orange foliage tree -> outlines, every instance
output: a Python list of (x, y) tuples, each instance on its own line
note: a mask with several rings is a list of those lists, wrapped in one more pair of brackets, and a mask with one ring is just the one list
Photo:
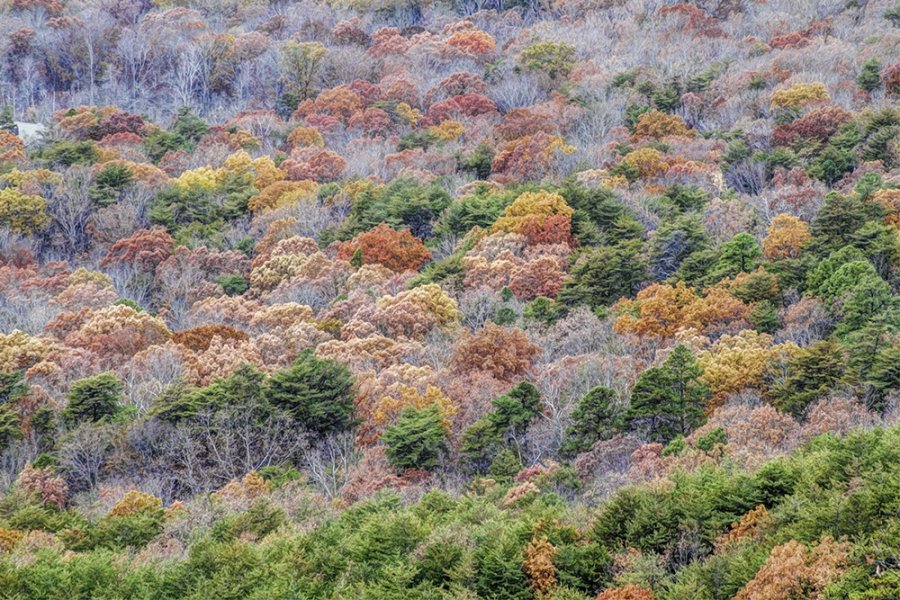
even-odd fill
[(697, 296), (694, 289), (679, 281), (675, 286), (664, 284), (654, 284), (640, 291), (634, 300), (623, 299), (614, 306), (614, 311), (620, 315), (615, 323), (615, 329), (621, 333), (632, 333), (642, 336), (672, 337), (681, 332), (692, 330), (708, 335), (714, 335), (741, 329), (747, 325), (746, 320), (750, 308), (732, 295), (723, 283), (709, 289), (704, 297)]
[(789, 258), (795, 258), (799, 255), (803, 245), (811, 239), (809, 229), (805, 222), (798, 217), (787, 214), (780, 214), (773, 218), (772, 222), (767, 229), (767, 235), (764, 239), (762, 246), (764, 254), (767, 258), (774, 260)]
[(846, 542), (837, 542), (830, 537), (826, 537), (810, 549), (800, 542), (793, 540), (773, 548), (767, 560), (754, 577), (734, 596), (735, 600), (788, 600), (817, 597), (824, 588), (846, 571), (849, 560), (849, 551), (852, 546)]
[(415, 271), (432, 258), (431, 254), (422, 242), (411, 234), (408, 229), (396, 230), (383, 223), (368, 231), (360, 234), (351, 241), (341, 244), (338, 253), (338, 258), (350, 261), (359, 250), (363, 264), (380, 264), (396, 272), (401, 272), (410, 270)]
[(622, 587), (612, 588), (605, 590), (597, 596), (596, 600), (655, 600), (652, 591), (646, 588), (641, 587), (634, 584), (629, 584)]

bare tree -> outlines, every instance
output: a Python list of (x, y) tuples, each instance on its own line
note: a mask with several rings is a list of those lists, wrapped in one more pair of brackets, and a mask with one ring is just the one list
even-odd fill
[(90, 196), (90, 187), (92, 179), (89, 169), (84, 167), (72, 167), (66, 172), (63, 183), (55, 187), (48, 200), (48, 212), (53, 220), (56, 236), (53, 245), (61, 245), (68, 253), (73, 254), (81, 252), (87, 247), (89, 240), (85, 228), (93, 210), (93, 203)]
[(315, 483), (320, 492), (329, 498), (335, 498), (346, 481), (350, 467), (358, 461), (361, 455), (355, 447), (355, 440), (352, 432), (344, 432), (330, 435), (316, 444), (305, 446), (301, 451), (302, 465), (310, 479)]
[(101, 472), (113, 448), (114, 426), (85, 423), (74, 430), (61, 440), (58, 453), (59, 467), (65, 475), (71, 490), (93, 490), (100, 481)]

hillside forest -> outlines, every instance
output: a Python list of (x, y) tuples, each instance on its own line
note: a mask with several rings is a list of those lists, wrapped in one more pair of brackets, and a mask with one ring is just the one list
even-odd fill
[(900, 3), (884, 0), (0, 0), (0, 599), (480, 600), (897, 600), (900, 596)]

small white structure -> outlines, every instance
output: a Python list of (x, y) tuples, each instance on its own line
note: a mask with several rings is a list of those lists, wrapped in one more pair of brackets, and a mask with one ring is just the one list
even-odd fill
[(32, 144), (40, 141), (42, 137), (49, 129), (44, 125), (39, 123), (15, 122), (18, 129), (18, 134), (23, 140), (26, 145)]

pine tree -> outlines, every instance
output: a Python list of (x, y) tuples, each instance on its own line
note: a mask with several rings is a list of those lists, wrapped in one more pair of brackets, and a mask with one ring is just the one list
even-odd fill
[(611, 305), (620, 298), (633, 296), (646, 277), (646, 267), (640, 253), (643, 245), (638, 241), (627, 241), (614, 246), (607, 246), (591, 249), (577, 259), (571, 271), (571, 280), (565, 284), (559, 295), (559, 302), (569, 305), (585, 304), (594, 309)]
[(22, 433), (20, 427), (20, 422), (18, 414), (12, 406), (8, 404), (0, 404), (0, 453), (4, 450), (16, 439), (20, 438)]
[(874, 57), (867, 60), (863, 65), (860, 72), (857, 77), (856, 81), (858, 86), (862, 89), (868, 92), (873, 92), (881, 87), (881, 77), (880, 79), (881, 63)]
[(850, 244), (854, 233), (864, 225), (867, 217), (865, 206), (854, 196), (844, 196), (834, 192), (826, 194), (825, 203), (817, 214), (810, 229), (813, 236), (811, 243), (812, 248), (820, 254), (825, 254)]
[(69, 403), (64, 412), (66, 419), (72, 423), (95, 422), (114, 416), (121, 408), (120, 404), (124, 385), (112, 372), (106, 372), (74, 382), (67, 395)]
[(485, 472), (498, 452), (505, 448), (512, 448), (521, 462), (523, 458), (522, 442), (532, 420), (540, 413), (540, 395), (536, 387), (528, 382), (522, 382), (513, 388), (506, 394), (492, 401), (494, 410), (477, 421), (463, 432), (460, 442), (460, 451), (471, 468), (479, 472)]
[(619, 428), (619, 410), (617, 404), (617, 395), (615, 391), (606, 387), (598, 386), (589, 391), (577, 404), (571, 415), (571, 423), (565, 432), (565, 440), (560, 449), (561, 456), (572, 457), (587, 450), (597, 441), (611, 438)]
[(317, 358), (310, 349), (300, 354), (291, 367), (277, 373), (270, 378), (266, 390), (266, 396), (271, 404), (287, 411), (308, 431), (321, 435), (350, 429), (355, 425), (354, 412), (354, 378), (347, 368), (334, 360)]
[(15, 123), (12, 108), (10, 105), (6, 104), (0, 110), (0, 130), (7, 131), (14, 133), (18, 133), (18, 129)]
[(702, 371), (692, 353), (684, 345), (677, 345), (662, 366), (648, 369), (641, 374), (632, 391), (631, 402), (625, 414), (625, 425), (630, 430), (640, 432), (652, 441), (667, 443), (679, 435), (685, 435), (703, 422), (705, 403), (709, 395), (708, 389), (698, 381)]
[(720, 247), (720, 255), (714, 267), (716, 278), (733, 277), (740, 273), (748, 273), (755, 269), (762, 254), (760, 246), (756, 239), (748, 233), (742, 231)]
[(432, 404), (420, 410), (408, 409), (400, 414), (395, 424), (387, 427), (381, 438), (389, 461), (398, 472), (414, 468), (430, 470), (436, 467), (441, 453), (446, 447), (446, 430), (443, 423), (443, 418), (437, 406)]
[(21, 371), (13, 371), (11, 372), (0, 372), (0, 404), (4, 404), (14, 402), (28, 393), (29, 389), (28, 385), (24, 383), (24, 373)]
[(833, 341), (819, 341), (797, 352), (788, 362), (788, 373), (784, 381), (772, 387), (770, 391), (774, 405), (784, 412), (790, 413), (796, 417), (802, 417), (808, 406), (822, 397), (844, 377), (846, 361), (842, 348)]

